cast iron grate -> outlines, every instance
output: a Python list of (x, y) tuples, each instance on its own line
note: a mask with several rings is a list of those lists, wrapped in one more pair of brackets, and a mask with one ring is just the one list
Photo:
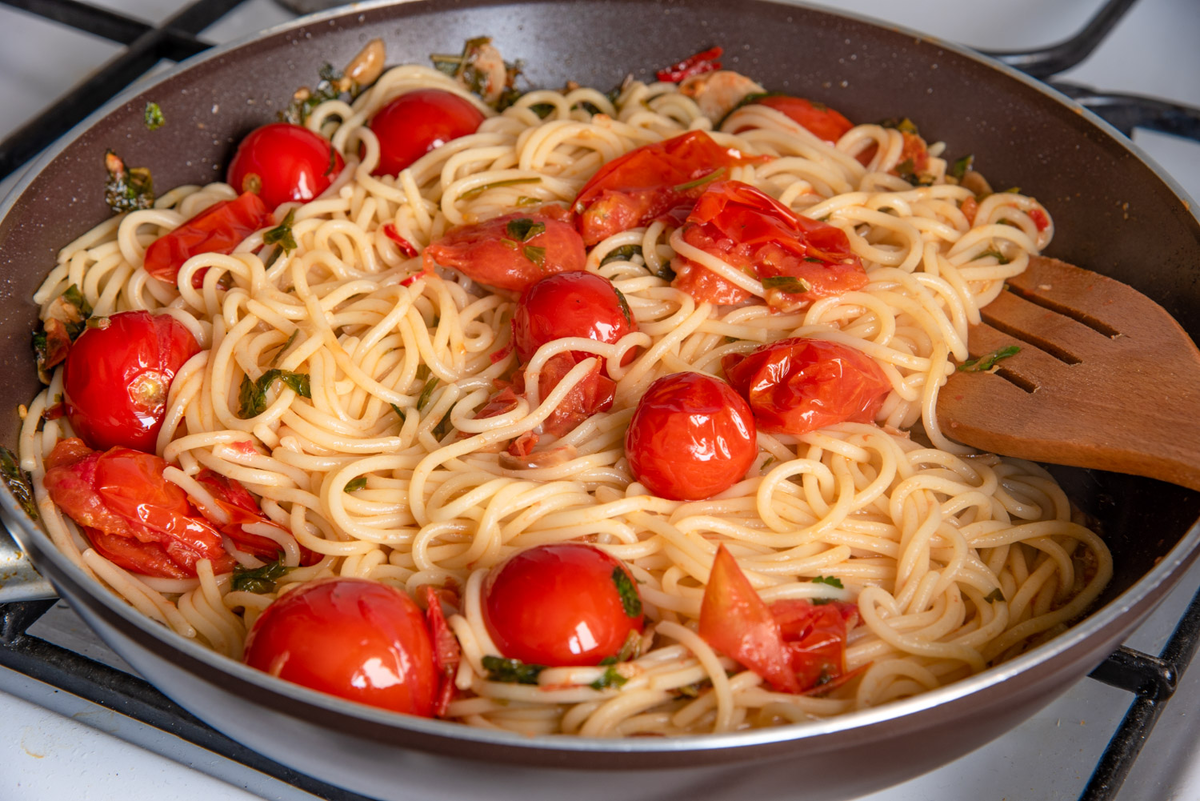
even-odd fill
[[(35, 601), (0, 605), (0, 666), (6, 667), (175, 736), (328, 801), (371, 801), (366, 797), (334, 787), (279, 764), (217, 732), (165, 697), (146, 681), (28, 634), (28, 629), (56, 602)], [(6, 177), (162, 60), (181, 61), (212, 46), (197, 36), (244, 0), (197, 0), (157, 26), (75, 0), (0, 0), (4, 4), (125, 45), (124, 51), (0, 144), (0, 179)], [(1134, 698), (1080, 797), (1080, 801), (1113, 801), (1200, 644), (1200, 596), (1198, 592), (1158, 657), (1122, 647), (1090, 674), (1092, 678), (1134, 694)], [(1200, 141), (1200, 109), (1152, 98), (1100, 92), (1070, 83), (1048, 81), (1049, 85), (1080, 102), (1129, 137), (1136, 126)], [(1137, 0), (1108, 0), (1075, 36), (1046, 48), (1025, 52), (989, 52), (992, 56), (1035, 77), (1045, 80), (1082, 62), (1104, 39)]]

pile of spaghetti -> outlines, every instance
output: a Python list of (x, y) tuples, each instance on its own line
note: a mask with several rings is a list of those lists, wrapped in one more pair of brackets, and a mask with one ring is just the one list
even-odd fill
[[(66, 246), (35, 298), (48, 321), (66, 293), (95, 320), (133, 309), (172, 316), (200, 345), (175, 374), (153, 449), (171, 465), (163, 476), (222, 523), (214, 476), (240, 482), (262, 514), (244, 528), (278, 546), (278, 564), (226, 538), (235, 572), (199, 559), (193, 579), (144, 576), (107, 558), (48, 497), (45, 460), (61, 439), (79, 435), (61, 413), (63, 369), (48, 370), (49, 386), (29, 405), (19, 445), (47, 534), (75, 563), (151, 619), (239, 660), (249, 630), (274, 600), (321, 576), (365, 578), (419, 595), (435, 586), (461, 654), (444, 717), (473, 725), (592, 736), (701, 733), (792, 722), (879, 705), (969, 676), (1059, 633), (1095, 600), (1111, 574), (1111, 556), (1099, 537), (1077, 522), (1062, 489), (1037, 465), (973, 452), (944, 438), (934, 414), (938, 387), (968, 357), (966, 333), (980, 311), (1051, 239), (1049, 215), (1033, 198), (996, 191), (925, 144), (908, 125), (856, 124), (830, 143), (771, 104), (727, 102), (719, 84), (627, 81), (615, 98), (590, 88), (530, 91), (499, 113), (446, 71), (411, 65), (392, 68), (350, 101), (335, 94), (308, 109), (305, 126), (331, 141), (341, 168), (317, 199), (271, 209), (288, 231), (264, 226), (230, 250), (192, 256), (170, 283), (151, 276), (143, 266), (149, 245), (218, 201), (234, 201), (243, 190), (224, 183), (174, 188), (146, 208), (122, 213)], [(683, 241), (682, 218), (664, 214), (587, 244), (585, 270), (608, 279), (624, 298), (637, 328), (612, 344), (562, 339), (523, 362), (511, 346), (518, 291), (491, 288), (420, 253), (453, 230), (519, 212), (577, 215), (576, 197), (603, 164), (694, 130), (739, 158), (704, 180), (746, 183), (798, 214), (841, 231), (866, 275), (863, 286), (797, 302), (771, 302), (772, 285)], [(759, 430), (752, 464), (730, 488), (710, 498), (672, 501), (634, 480), (624, 444), (637, 401), (658, 378), (687, 371), (724, 377), (723, 361), (792, 337), (832, 342), (870, 357), (891, 386), (869, 422), (843, 422), (797, 435)], [(490, 569), (527, 548), (562, 542), (588, 542), (621, 561), (637, 584), (645, 627), (615, 663), (542, 669), (529, 682), (497, 674), (499, 651), (483, 621), (481, 592)], [(706, 585), (721, 544), (766, 604), (799, 598), (856, 610), (844, 642), (843, 680), (805, 692), (785, 692), (713, 647), (696, 632)], [(380, 141), (367, 122), (394, 98), (425, 88), (460, 96), (485, 118), (476, 131), (431, 150), (396, 175), (379, 174)], [(545, 421), (598, 362), (615, 385), (611, 404), (560, 436), (547, 435)], [(725, 305), (695, 299), (670, 268), (700, 264), (737, 283), (745, 299)], [(556, 354), (582, 351), (592, 358), (540, 398), (537, 372)], [(520, 374), (511, 402), (489, 416), (480, 412)], [(794, 299), (806, 284), (784, 285), (783, 300)]]

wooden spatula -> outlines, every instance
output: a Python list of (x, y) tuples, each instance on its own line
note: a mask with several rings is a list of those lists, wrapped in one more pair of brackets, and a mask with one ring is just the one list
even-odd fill
[(1200, 490), (1200, 352), (1178, 323), (1159, 305), (1125, 284), (1057, 260), (1035, 257), (1026, 273), (1010, 280), (1007, 290), (981, 311), (985, 322), (970, 329), (970, 354), (976, 359), (1015, 345), (1020, 351), (995, 363), (995, 372), (955, 372), (940, 391), (937, 408), (940, 427), (948, 437), (981, 450), (1038, 461), (1148, 476)]

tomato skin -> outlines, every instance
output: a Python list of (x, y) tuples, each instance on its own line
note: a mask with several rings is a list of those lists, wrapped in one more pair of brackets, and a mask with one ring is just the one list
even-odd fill
[(474, 133), (485, 119), (483, 114), (469, 102), (451, 92), (435, 89), (419, 89), (402, 94), (385, 105), (372, 117), (368, 124), (380, 141), (380, 161), (372, 174), (395, 176), (428, 152), (452, 140)]
[(721, 69), (721, 62), (717, 60), (723, 55), (723, 49), (719, 45), (707, 50), (699, 52), (656, 73), (656, 77), (658, 81), (679, 83), (690, 77)]
[[(571, 337), (585, 338), (604, 343), (614, 344), (627, 334), (638, 331), (637, 324), (624, 298), (610, 281), (600, 276), (585, 272), (569, 272), (547, 277), (530, 286), (521, 297), (512, 321), (516, 352), (521, 362), (528, 362), (540, 346), (556, 339)], [(574, 352), (578, 360), (594, 355), (584, 352)], [(632, 359), (632, 350), (627, 358)]]
[(169, 315), (153, 315), (143, 310), (119, 313), (107, 318), (107, 327), (87, 328), (71, 347), (64, 365), (63, 385), (66, 414), (76, 432), (89, 444), (99, 449), (122, 446), (152, 453), (165, 415), (169, 387), (178, 369), (201, 349), (188, 328)]
[[(684, 241), (761, 280), (776, 278), (794, 279), (808, 285), (807, 291), (797, 292), (769, 286), (766, 295), (767, 304), (778, 311), (793, 311), (810, 305), (814, 300), (860, 289), (870, 283), (860, 258), (852, 251), (847, 234), (835, 227), (797, 214), (754, 187), (736, 180), (709, 185), (690, 213), (682, 234)], [(672, 264), (677, 274), (673, 286), (689, 293), (696, 301), (726, 304), (749, 300), (748, 292), (682, 256), (676, 256)]]
[(704, 184), (689, 185), (718, 171), (725, 171), (713, 177), (719, 178), (733, 166), (763, 161), (762, 157), (748, 157), (719, 145), (705, 132), (692, 131), (665, 141), (639, 147), (609, 162), (600, 168), (579, 193), (573, 206), (575, 225), (589, 247), (614, 234), (647, 224), (676, 210), (689, 208), (704, 190)]
[(96, 550), (124, 568), (147, 575), (174, 578), (196, 577), (196, 561), (209, 558), (215, 573), (229, 573), (235, 564), (224, 548), (220, 533), (196, 514), (183, 490), (162, 476), (168, 464), (160, 457), (120, 447), (101, 452), (90, 449), (79, 439), (60, 440), (46, 461), (45, 487), (56, 505), (83, 528)]
[(754, 101), (758, 105), (762, 105), (780, 112), (824, 141), (830, 144), (836, 144), (839, 139), (854, 126), (847, 118), (837, 111), (821, 103), (793, 96), (769, 94)]
[(892, 386), (886, 375), (874, 360), (857, 349), (824, 340), (797, 338), (782, 340), (759, 347), (748, 355), (726, 354), (722, 365), (730, 385), (748, 401), (760, 430), (797, 435), (845, 421), (872, 422)]
[[(435, 264), (455, 269), (475, 281), (502, 289), (523, 291), (544, 277), (558, 273), (583, 271), (586, 263), (586, 253), (580, 236), (569, 224), (542, 214), (513, 213), (472, 225), (462, 226), (451, 230), (442, 238), (430, 244), (423, 252), (423, 268), (431, 274)], [(520, 239), (526, 221), (535, 226), (529, 232), (545, 229)]]
[(353, 701), (407, 714), (428, 717), (433, 713), (438, 684), (430, 632), (419, 607), (407, 594), (386, 585), (364, 579), (330, 578), (314, 581), (291, 591), (272, 603), (257, 619), (246, 640), (244, 663), (290, 682)]
[[(260, 197), (250, 192), (244, 192), (236, 200), (217, 202), (150, 244), (146, 251), (143, 267), (152, 277), (174, 284), (181, 266), (193, 256), (205, 253), (229, 254), (247, 237), (256, 231), (274, 224), (274, 218)], [(194, 282), (201, 280), (201, 271), (194, 276)]]
[(644, 625), (639, 595), (633, 615), (628, 614), (614, 579), (618, 571), (624, 575), (636, 596), (636, 583), (622, 562), (595, 546), (579, 543), (559, 543), (537, 546), (520, 551), (490, 571), (483, 584), (483, 616), (489, 633), (503, 656), (530, 664), (553, 666), (593, 666), (620, 653), (632, 632), (641, 633)]
[(755, 422), (749, 406), (727, 383), (706, 374), (686, 372), (665, 376), (652, 383), (637, 405), (626, 435), (625, 446), (630, 469), (634, 477), (656, 495), (673, 500), (698, 500), (708, 498), (727, 490), (743, 477), (757, 454)]
[(283, 203), (291, 201), (308, 202), (324, 192), (345, 166), (344, 160), (327, 139), (302, 126), (279, 122), (263, 126), (251, 132), (240, 143), (228, 169), (227, 182), (238, 192), (256, 193), (270, 210)]
[[(193, 477), (212, 494), (217, 507), (227, 515), (229, 521), (223, 523), (207, 510), (200, 508), (199, 512), (212, 526), (231, 539), (239, 549), (268, 562), (274, 562), (282, 555), (279, 543), (268, 537), (246, 531), (244, 526), (254, 524), (278, 525), (264, 515), (253, 495), (237, 480), (219, 474), (207, 468), (203, 468)], [(300, 565), (309, 566), (320, 561), (321, 555), (301, 546)]]

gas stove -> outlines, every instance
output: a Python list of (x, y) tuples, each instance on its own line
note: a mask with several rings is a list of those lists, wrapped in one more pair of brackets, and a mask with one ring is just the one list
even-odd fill
[[(0, 800), (56, 801), (72, 798), (166, 798), (190, 801), (276, 799), (363, 801), (362, 797), (312, 780), (242, 747), (205, 726), (144, 683), (61, 601), (29, 601), (4, 605), (0, 591)], [(1039, 801), (1152, 801), (1200, 798), (1200, 670), (1183, 673), (1200, 639), (1200, 563), (1118, 653), (1050, 706), (1004, 737), (934, 772), (859, 801), (935, 801), (1035, 799)], [(828, 0), (810, 3), (887, 21), (984, 50), (1080, 99), (1126, 133), (1194, 198), (1200, 196), (1200, 8), (1191, 0), (1013, 0), (999, 5), (948, 0)], [(295, 12), (273, 0), (93, 0), (87, 7), (71, 0), (0, 0), (0, 179), (2, 197), (35, 154), (122, 87), (198, 51), (295, 18)], [(438, 796), (437, 801), (480, 797), (546, 799), (532, 773), (529, 786), (502, 788), (481, 784), (476, 793)], [(768, 791), (770, 799), (798, 797), (795, 783)], [(599, 790), (580, 787), (577, 799), (603, 798)], [(721, 788), (689, 798), (724, 798)]]

